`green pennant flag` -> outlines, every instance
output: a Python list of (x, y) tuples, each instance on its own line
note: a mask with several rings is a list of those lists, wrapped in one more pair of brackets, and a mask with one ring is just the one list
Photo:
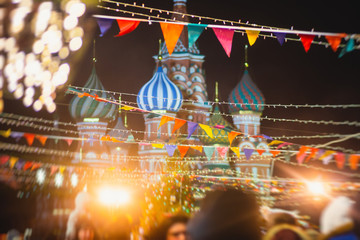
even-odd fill
[(203, 31), (207, 26), (206, 24), (195, 24), (189, 23), (187, 27), (188, 29), (188, 46), (189, 48), (193, 46)]

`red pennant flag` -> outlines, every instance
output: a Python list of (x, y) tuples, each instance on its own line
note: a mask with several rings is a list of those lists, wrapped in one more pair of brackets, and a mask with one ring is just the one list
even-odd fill
[(175, 119), (172, 117), (166, 116), (162, 116), (161, 121), (160, 119), (160, 123), (158, 129), (160, 129), (160, 127), (169, 121), (173, 121)]
[(183, 125), (188, 121), (180, 119), (176, 118), (175, 117), (175, 121), (174, 126), (172, 132), (173, 135), (175, 131), (183, 126)]
[(48, 137), (47, 136), (39, 135), (34, 136), (37, 138), (42, 145), (43, 146), (44, 146)]
[(234, 30), (230, 29), (216, 28), (212, 28), (219, 41), (223, 47), (228, 57), (230, 57), (232, 46), (233, 37), (234, 33)]
[(345, 163), (346, 159), (345, 158), (345, 154), (341, 152), (337, 152), (335, 155), (335, 157), (337, 168), (342, 169), (344, 168)]
[(170, 55), (171, 55), (175, 47), (178, 40), (183, 29), (184, 25), (180, 24), (177, 24), (160, 22), (160, 24), (165, 41), (169, 54)]
[(30, 146), (32, 145), (35, 137), (35, 134), (28, 133), (24, 133), (23, 137), (24, 136), (25, 137), (28, 144)]
[(119, 37), (129, 33), (135, 30), (138, 26), (140, 22), (140, 21), (127, 20), (123, 20), (117, 19), (117, 23), (119, 28), (119, 33), (113, 37)]
[(306, 152), (310, 147), (305, 146), (301, 146), (298, 153), (297, 154), (296, 158), (299, 164), (302, 164), (305, 158), (306, 154)]
[(311, 151), (307, 158), (305, 159), (305, 163), (309, 161), (310, 159), (315, 158), (316, 155), (319, 149), (315, 148), (311, 148)]
[(311, 35), (299, 34), (299, 36), (303, 45), (304, 48), (307, 53), (310, 48), (312, 42), (315, 36), (316, 35)]
[(340, 45), (342, 38), (346, 36), (346, 34), (342, 34), (338, 36), (325, 36), (325, 37), (330, 45), (333, 51), (336, 52), (338, 48), (339, 44)]
[(178, 149), (179, 150), (181, 157), (181, 159), (183, 159), (187, 152), (190, 147), (188, 146), (180, 146), (179, 144)]
[(230, 144), (231, 147), (232, 142), (235, 138), (237, 136), (241, 134), (240, 132), (236, 132), (232, 131), (228, 133), (228, 137)]
[(351, 154), (353, 155), (350, 155), (349, 160), (350, 164), (350, 168), (353, 170), (357, 170), (358, 166), (358, 163), (360, 156), (355, 154)]
[(40, 163), (34, 163), (32, 166), (31, 171), (35, 170), (41, 167), (42, 164)]
[(73, 139), (65, 139), (65, 140), (67, 143), (69, 147), (73, 141)]
[(54, 174), (58, 169), (59, 167), (54, 165), (52, 167), (51, 165), (50, 171), (51, 169), (50, 173), (50, 176)]
[(0, 165), (5, 165), (3, 164), (7, 163), (10, 158), (11, 157), (7, 155), (3, 155), (1, 156), (0, 157)]
[(224, 159), (227, 152), (229, 148), (230, 147), (217, 147), (217, 150), (221, 157), (222, 158)]
[(33, 164), (33, 162), (30, 162), (28, 161), (24, 164), (23, 169), (25, 171), (30, 168)]
[(256, 150), (260, 156), (267, 150), (264, 149), (256, 149)]
[(274, 154), (273, 155), (273, 157), (276, 157), (280, 152), (280, 150), (270, 150), (270, 153)]

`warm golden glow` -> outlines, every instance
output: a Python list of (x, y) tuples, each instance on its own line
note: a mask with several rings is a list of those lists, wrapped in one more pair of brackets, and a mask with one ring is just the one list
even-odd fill
[(129, 202), (130, 198), (130, 193), (125, 189), (113, 187), (106, 186), (101, 188), (98, 191), (98, 198), (100, 202), (106, 205), (111, 206), (116, 206), (123, 205)]
[(307, 186), (309, 191), (313, 194), (318, 195), (322, 195), (326, 194), (325, 189), (325, 188), (322, 182), (307, 182)]

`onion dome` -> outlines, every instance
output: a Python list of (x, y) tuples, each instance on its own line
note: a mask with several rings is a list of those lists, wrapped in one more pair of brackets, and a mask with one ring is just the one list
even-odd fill
[[(199, 130), (199, 134), (203, 136), (200, 137), (201, 142), (207, 145), (216, 145), (214, 144), (223, 145), (228, 145), (230, 144), (228, 138), (228, 132), (223, 129), (216, 128), (212, 128), (212, 130), (214, 138), (210, 138), (203, 130)], [(232, 128), (232, 125), (221, 115), (218, 104), (217, 106), (216, 104), (212, 115), (211, 116), (207, 125), (212, 126), (221, 125), (225, 127)]]
[[(105, 120), (115, 119), (114, 118), (116, 110), (116, 106), (113, 104), (102, 102), (97, 101), (93, 98), (89, 97), (85, 97), (79, 98), (78, 96), (74, 96), (70, 103), (69, 109), (72, 117), (77, 120), (81, 120), (81, 121), (85, 118), (99, 118)], [(95, 67), (93, 67), (92, 72), (88, 80), (84, 86), (84, 88), (94, 89), (101, 90), (106, 90), (103, 86), (96, 73)], [(103, 91), (93, 91), (93, 90), (88, 93), (92, 95), (98, 94), (99, 97), (108, 99), (112, 97), (111, 95)]]
[(229, 108), (230, 112), (236, 112), (244, 110), (247, 111), (253, 111), (262, 112), (265, 106), (259, 104), (265, 104), (265, 99), (262, 93), (255, 84), (252, 80), (247, 70), (246, 69), (240, 81), (237, 85), (231, 92), (229, 96), (229, 101), (230, 103)]
[(176, 112), (180, 109), (182, 102), (183, 97), (181, 92), (179, 88), (171, 81), (163, 71), (162, 67), (160, 66), (153, 76), (141, 89), (138, 94), (137, 99), (137, 103), (139, 107), (144, 110), (150, 111), (157, 110), (164, 110), (169, 111)]

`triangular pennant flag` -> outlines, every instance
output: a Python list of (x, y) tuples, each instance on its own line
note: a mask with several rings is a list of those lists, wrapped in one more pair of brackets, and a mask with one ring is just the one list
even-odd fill
[(284, 143), (284, 141), (276, 140), (274, 140), (268, 144), (269, 146), (273, 145), (277, 145), (278, 144)]
[(299, 164), (302, 164), (306, 156), (306, 152), (310, 147), (305, 146), (301, 146), (296, 156), (296, 158)]
[(314, 156), (314, 160), (316, 160), (320, 158), (325, 152), (326, 151), (322, 149), (318, 149), (318, 150), (315, 157)]
[(28, 133), (24, 133), (24, 135), (23, 135), (25, 138), (29, 146), (31, 146), (33, 143), (35, 136), (35, 134)]
[(201, 146), (190, 146), (191, 148), (196, 150), (200, 152), (204, 151), (203, 150), (203, 147)]
[(114, 137), (111, 137), (111, 141), (117, 143), (123, 143), (124, 141), (119, 140)]
[(339, 58), (340, 58), (345, 54), (352, 51), (354, 49), (355, 43), (354, 39), (352, 38), (350, 38), (347, 43), (346, 45), (341, 51), (338, 57)]
[(275, 157), (281, 152), (278, 150), (270, 150), (270, 153), (274, 154), (273, 155), (273, 157)]
[(53, 165), (50, 167), (50, 176), (54, 174), (58, 169), (60, 167)]
[(14, 156), (10, 157), (10, 168), (12, 169), (15, 165), (19, 158), (17, 157), (12, 157)]
[(305, 158), (305, 162), (308, 162), (310, 159), (315, 158), (316, 154), (317, 153), (319, 149), (315, 148), (311, 148), (310, 153), (306, 159)]
[(37, 138), (42, 145), (43, 146), (45, 146), (46, 141), (48, 137), (47, 136), (39, 135), (34, 136)]
[(217, 151), (223, 160), (224, 158), (225, 160), (225, 156), (228, 151), (229, 147), (217, 147)]
[(11, 132), (10, 136), (11, 136), (13, 139), (14, 137), (17, 142), (21, 139), (20, 138), (24, 136), (24, 133), (22, 132)]
[(250, 47), (251, 46), (256, 42), (256, 41), (260, 32), (261, 31), (247, 30), (246, 31)]
[(349, 158), (350, 168), (353, 170), (357, 170), (358, 166), (358, 163), (360, 156), (355, 154), (351, 154)]
[(247, 160), (249, 160), (251, 156), (254, 151), (254, 149), (248, 149), (244, 148), (243, 150)]
[(160, 123), (158, 129), (160, 129), (160, 127), (169, 121), (173, 121), (174, 119), (174, 117), (164, 116), (163, 115), (160, 121)]
[(188, 121), (180, 119), (176, 118), (175, 117), (175, 121), (174, 126), (172, 132), (173, 135), (175, 131), (183, 126), (183, 125)]
[(24, 171), (25, 171), (30, 168), (33, 164), (33, 162), (27, 161), (26, 162), (23, 167)]
[(164, 146), (164, 144), (156, 143), (158, 144), (153, 143), (152, 145), (151, 143), (152, 147), (153, 147), (162, 149)]
[(176, 145), (165, 145), (165, 147), (167, 151), (169, 157), (172, 157), (173, 156), (176, 149)]
[(160, 24), (165, 41), (169, 54), (170, 55), (171, 55), (175, 47), (178, 40), (183, 29), (184, 25), (180, 24), (176, 24), (170, 23), (160, 22)]
[(326, 150), (325, 153), (320, 156), (319, 160), (322, 160), (327, 157), (337, 152), (330, 150)]
[(17, 161), (16, 165), (15, 165), (18, 170), (21, 170), (23, 167), (25, 163), (25, 161), (21, 159)]
[(264, 149), (256, 149), (256, 150), (260, 156), (267, 150)]
[(70, 146), (73, 141), (73, 139), (63, 139), (67, 142), (68, 146)]
[(326, 155), (328, 156), (323, 157), (322, 160), (324, 165), (328, 165), (330, 161), (334, 155), (334, 153), (337, 153), (334, 151), (331, 152), (333, 153)]
[(337, 168), (342, 169), (343, 169), (346, 161), (345, 154), (341, 152), (337, 152), (335, 155), (335, 157)]
[(207, 26), (208, 25), (202, 24), (195, 24), (189, 23), (187, 27), (188, 29), (188, 44), (189, 48), (193, 46), (203, 31)]
[(140, 22), (141, 21), (125, 20), (117, 19), (117, 23), (119, 28), (119, 33), (113, 37), (119, 37), (129, 33), (135, 30), (138, 26)]
[(282, 46), (285, 40), (286, 34), (287, 33), (279, 32), (275, 32), (274, 34), (276, 37), (281, 46)]
[(3, 155), (1, 156), (0, 157), (0, 165), (5, 165), (3, 164), (7, 163), (10, 158), (11, 157), (7, 155)]
[(234, 34), (234, 30), (230, 29), (216, 28), (212, 28), (214, 32), (220, 43), (224, 49), (228, 57), (230, 57), (232, 46), (233, 36)]
[(232, 142), (235, 138), (237, 136), (241, 134), (240, 132), (236, 132), (232, 131), (228, 133), (228, 137), (230, 145), (231, 147)]
[(35, 170), (40, 167), (41, 167), (42, 164), (40, 163), (34, 163), (32, 166), (31, 171)]
[(341, 35), (339, 36), (325, 36), (325, 37), (330, 45), (333, 51), (336, 52), (338, 48), (338, 47), (340, 44), (343, 37), (347, 35)]
[(184, 146), (178, 145), (178, 149), (180, 153), (181, 157), (181, 159), (183, 159), (187, 152), (189, 148), (189, 146)]
[(285, 142), (279, 145), (278, 146), (276, 149), (279, 149), (285, 146), (289, 145), (293, 145), (293, 143)]
[(62, 175), (63, 174), (66, 168), (65, 166), (61, 166), (59, 167), (59, 171)]
[(107, 19), (101, 18), (97, 18), (97, 22), (99, 26), (100, 30), (100, 32), (101, 32), (99, 36), (101, 37), (104, 36), (105, 33), (110, 29), (112, 25), (113, 19)]
[(212, 157), (215, 150), (215, 147), (213, 146), (205, 146), (204, 145), (203, 150), (208, 160), (209, 161), (210, 161)]
[(236, 154), (239, 159), (240, 157), (240, 151), (239, 147), (231, 147), (230, 149)]
[(6, 138), (8, 138), (11, 134), (11, 130), (9, 127), (9, 129), (5, 131), (6, 130), (1, 130), (0, 133), (0, 135)]
[(186, 138), (190, 138), (191, 136), (194, 132), (198, 126), (198, 123), (192, 122), (187, 121), (189, 122), (187, 122), (188, 128), (188, 137)]
[(273, 138), (264, 134), (261, 135), (266, 139), (271, 140), (275, 140)]
[(312, 42), (315, 36), (316, 35), (309, 35), (303, 34), (299, 34), (299, 36), (300, 38), (304, 48), (307, 53), (310, 48)]
[(202, 124), (199, 124), (199, 125), (206, 133), (210, 138), (214, 138), (213, 134), (212, 129), (210, 126)]
[(128, 111), (130, 111), (136, 108), (130, 106), (124, 105), (122, 105), (121, 109)]

